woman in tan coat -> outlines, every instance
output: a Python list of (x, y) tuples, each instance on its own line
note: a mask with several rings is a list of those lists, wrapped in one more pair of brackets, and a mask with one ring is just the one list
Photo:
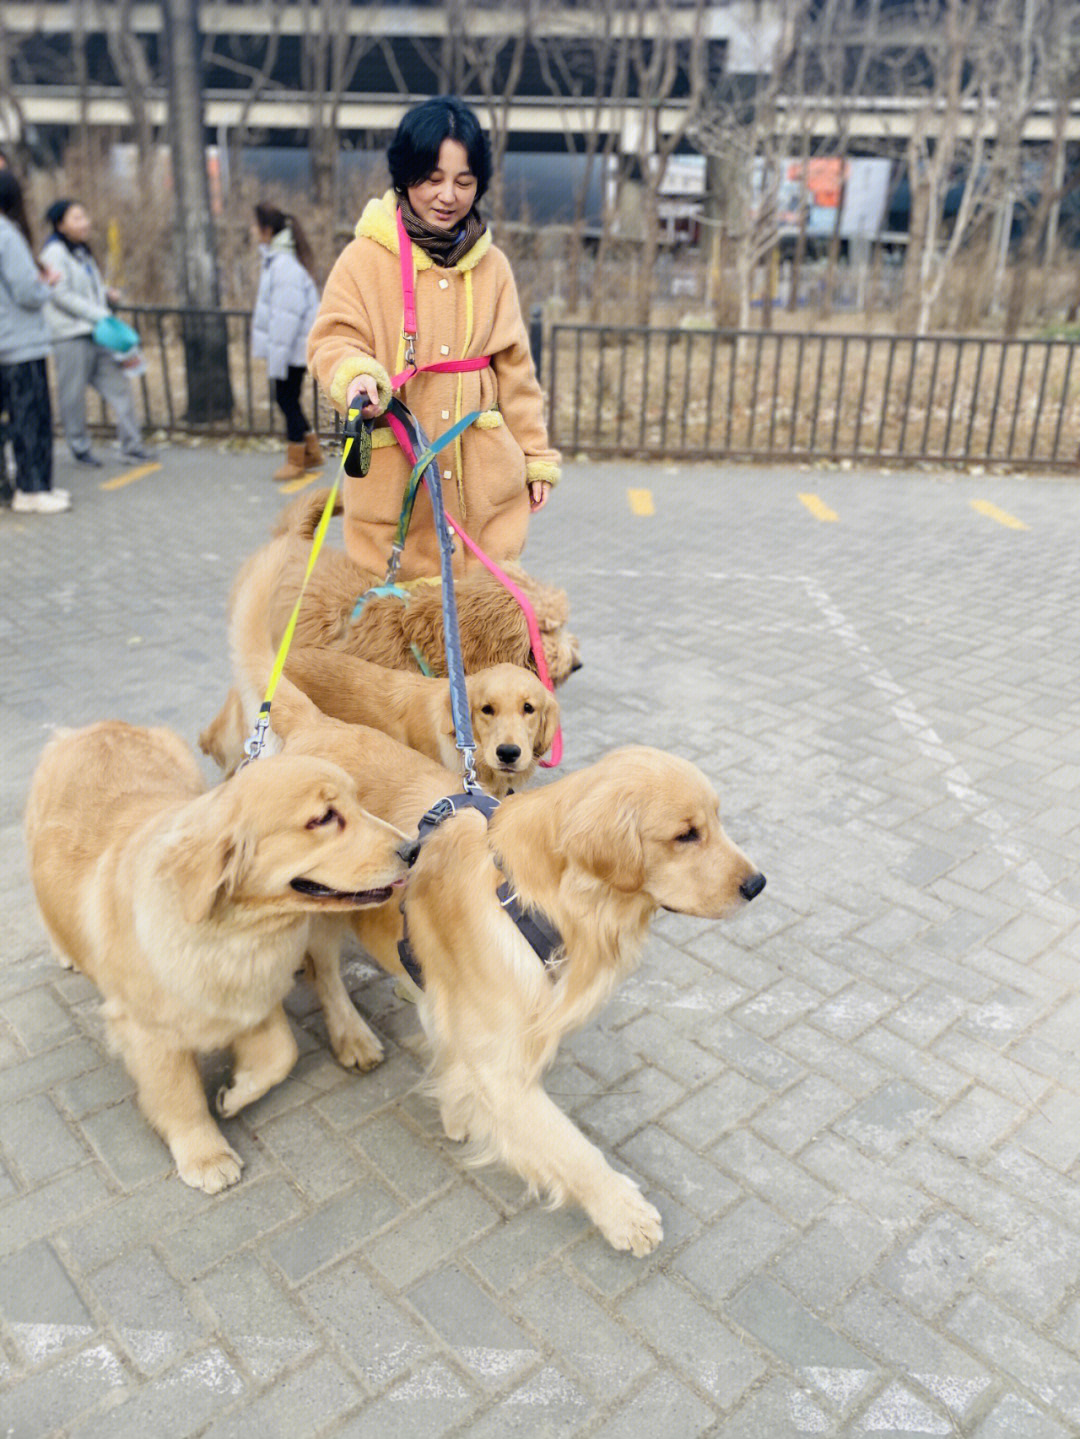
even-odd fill
[[(366, 206), (355, 235), (331, 271), (308, 343), (308, 365), (342, 414), (360, 396), (365, 418), (384, 413), (397, 378), (397, 392), (433, 442), (469, 412), (480, 414), (438, 457), (446, 507), (466, 532), (497, 562), (517, 558), (524, 545), (530, 511), (542, 509), (559, 475), (559, 455), (548, 444), (540, 390), (510, 266), (475, 209), (490, 180), (490, 149), (475, 115), (456, 97), (437, 97), (407, 112), (387, 152), (393, 189)], [(347, 477), (344, 494), (346, 546), (354, 561), (380, 579), (384, 575), (411, 465), (384, 421), (374, 427), (372, 464), (367, 477)], [(417, 499), (399, 574), (405, 580), (439, 574), (439, 553), (427, 491)], [(414, 287), (416, 326), (410, 354), (405, 335), (405, 284)], [(478, 562), (455, 544), (455, 572)], [(411, 275), (405, 279), (401, 262), (402, 234), (411, 250)]]

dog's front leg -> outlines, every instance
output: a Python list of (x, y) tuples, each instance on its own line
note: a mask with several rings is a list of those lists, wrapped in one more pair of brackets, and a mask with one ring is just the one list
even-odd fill
[(219, 1090), (216, 1104), (217, 1112), (228, 1119), (259, 1098), (288, 1075), (296, 1063), (298, 1048), (282, 1006), (278, 1005), (262, 1023), (237, 1037), (233, 1042), (234, 1070), (230, 1085)]
[(337, 919), (317, 919), (312, 922), (307, 955), (309, 972), (325, 1016), (331, 1047), (336, 1058), (344, 1067), (354, 1067), (364, 1071), (375, 1067), (383, 1058), (383, 1046), (353, 1004), (341, 976), (340, 957), (343, 922)]
[(150, 1034), (126, 1018), (111, 1018), (108, 1030), (136, 1084), (138, 1102), (147, 1119), (168, 1145), (182, 1181), (211, 1195), (239, 1181), (243, 1161), (225, 1139), (211, 1117), (199, 1071), (192, 1052), (163, 1048), (160, 1034)]
[(470, 1138), (486, 1140), (504, 1162), (558, 1204), (569, 1198), (579, 1203), (615, 1249), (630, 1249), (637, 1258), (649, 1254), (663, 1238), (661, 1215), (643, 1196), (634, 1180), (613, 1170), (597, 1147), (591, 1144), (537, 1083), (519, 1089), (509, 1086), (492, 1088), (473, 1112), (474, 1120), (490, 1120), (489, 1134), (479, 1135), (470, 1124)]

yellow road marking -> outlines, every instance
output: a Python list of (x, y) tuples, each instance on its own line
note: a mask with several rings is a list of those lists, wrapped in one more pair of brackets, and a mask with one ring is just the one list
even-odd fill
[(799, 493), (798, 498), (810, 512), (819, 520), (825, 522), (837, 522), (838, 514), (822, 501), (820, 497), (812, 493)]
[(106, 491), (114, 490), (124, 487), (160, 470), (162, 466), (161, 462), (153, 462), (123, 473), (101, 483), (100, 488)]
[(633, 514), (640, 516), (650, 516), (656, 513), (650, 489), (635, 489), (631, 488), (627, 491), (630, 507)]
[(279, 482), (280, 493), (294, 494), (314, 483), (316, 479), (321, 477), (321, 472), (308, 474), (287, 482)]
[(1025, 530), (1029, 528), (1026, 523), (1014, 516), (1002, 510), (992, 503), (985, 500), (971, 500), (971, 505), (977, 512), (1009, 528), (1019, 530)]

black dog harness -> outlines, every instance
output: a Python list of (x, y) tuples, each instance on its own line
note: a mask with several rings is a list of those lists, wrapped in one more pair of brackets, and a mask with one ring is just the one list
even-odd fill
[[(500, 904), (546, 967), (551, 967), (554, 953), (562, 947), (562, 937), (541, 912), (524, 907), (506, 879), (495, 891)], [(419, 839), (421, 843), (444, 821), (464, 809), (476, 809), (488, 822), (500, 802), (491, 796), (475, 791), (444, 798), (429, 809), (419, 823)], [(424, 987), (421, 967), (412, 948), (408, 935), (407, 920), (403, 903), (402, 908), (404, 931), (398, 946), (399, 959), (407, 974), (420, 989)]]

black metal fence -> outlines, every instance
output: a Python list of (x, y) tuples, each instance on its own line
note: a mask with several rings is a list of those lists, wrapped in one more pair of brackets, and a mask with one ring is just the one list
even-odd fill
[[(554, 323), (540, 354), (540, 326), (533, 321), (533, 342), (550, 402), (551, 441), (568, 456), (644, 455), (657, 458), (837, 459), (995, 465), (1073, 470), (1080, 469), (1080, 340), (746, 331)], [(148, 369), (138, 382), (145, 425), (151, 429), (250, 436), (282, 435), (284, 429), (262, 364), (250, 356), (250, 311), (236, 309), (199, 314), (179, 307), (137, 306), (122, 313), (140, 332)], [(232, 396), (229, 416), (210, 421), (192, 409), (191, 356), (185, 344), (195, 321), (211, 319), (227, 336), (227, 384)], [(334, 411), (313, 384), (308, 397), (312, 419), (324, 434), (335, 429)]]
[[(147, 370), (135, 381), (144, 427), (178, 434), (191, 433), (247, 437), (284, 435), (284, 424), (263, 364), (251, 355), (251, 310), (242, 309), (198, 310), (182, 307), (138, 305), (120, 308), (118, 315), (138, 330)], [(334, 430), (334, 411), (313, 381), (303, 400), (309, 418), (324, 434)], [(103, 408), (97, 416), (98, 427), (109, 428)], [(210, 331), (215, 343), (209, 347), (202, 343)], [(207, 379), (206, 364), (220, 372)], [(220, 403), (223, 394), (229, 397), (225, 404)]]
[(833, 459), (1007, 465), (1011, 467), (1080, 469), (1080, 341), (1064, 339), (1005, 339), (976, 336), (932, 336), (672, 329), (556, 324), (550, 330), (545, 379), (551, 402), (552, 441), (568, 455), (642, 454), (660, 458)]

